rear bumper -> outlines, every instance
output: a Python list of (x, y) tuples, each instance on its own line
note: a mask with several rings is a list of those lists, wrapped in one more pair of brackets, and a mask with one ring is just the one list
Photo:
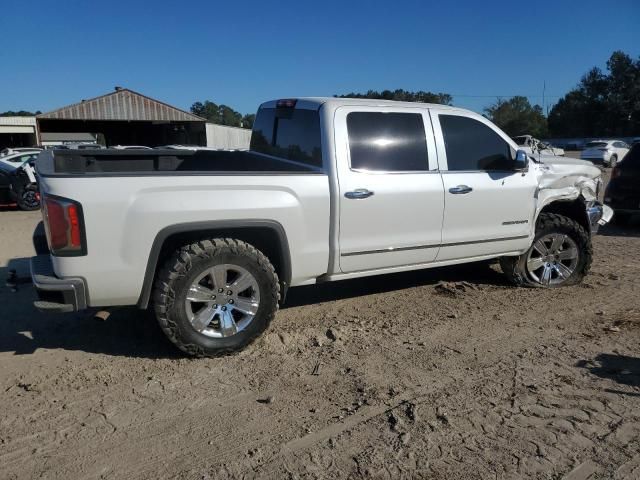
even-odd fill
[(84, 280), (80, 278), (66, 278), (62, 279), (57, 277), (54, 272), (50, 256), (48, 255), (38, 255), (31, 258), (31, 273), (32, 281), (39, 299), (33, 303), (38, 310), (48, 312), (57, 312), (61, 313), (82, 310), (87, 308), (86, 289)]
[(606, 224), (610, 221), (613, 216), (613, 210), (608, 206), (595, 202), (587, 207), (587, 214), (591, 228), (591, 231), (595, 233), (599, 227)]

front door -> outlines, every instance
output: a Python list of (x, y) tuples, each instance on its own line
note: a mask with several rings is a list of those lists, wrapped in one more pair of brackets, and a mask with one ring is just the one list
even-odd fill
[(442, 245), (437, 260), (453, 260), (516, 252), (528, 248), (535, 207), (535, 194), (537, 183), (534, 170), (515, 172), (513, 158), (515, 151), (508, 141), (506, 135), (482, 117), (472, 118), (467, 114), (449, 110), (431, 109), (444, 186), (445, 210), (442, 233)]
[(444, 200), (442, 181), (438, 168), (433, 133), (427, 110), (423, 108), (407, 109), (388, 107), (341, 107), (336, 112), (335, 119), (337, 168), (339, 188), (339, 236), (340, 268), (344, 273), (427, 263), (435, 260), (440, 245)]

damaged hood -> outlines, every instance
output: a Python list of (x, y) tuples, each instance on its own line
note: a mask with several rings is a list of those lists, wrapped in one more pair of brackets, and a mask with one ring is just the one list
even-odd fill
[(549, 191), (554, 200), (561, 199), (575, 199), (582, 195), (586, 202), (596, 201), (601, 183), (601, 170), (590, 162), (574, 158), (545, 155), (536, 155), (535, 158), (537, 162), (539, 192)]
[[(538, 186), (536, 193), (537, 203), (537, 210), (536, 215), (547, 205), (556, 201), (572, 201), (582, 197), (587, 207), (591, 205), (598, 205), (598, 195), (602, 187), (601, 170), (590, 162), (573, 158), (545, 155), (535, 155), (535, 168)], [(598, 225), (603, 225), (610, 221), (613, 215), (613, 210), (605, 205), (601, 205), (602, 215), (598, 221)]]

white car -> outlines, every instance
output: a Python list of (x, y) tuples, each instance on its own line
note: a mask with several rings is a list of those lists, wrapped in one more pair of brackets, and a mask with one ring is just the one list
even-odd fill
[(133, 145), (116, 145), (114, 146), (108, 147), (111, 148), (119, 150), (151, 150), (152, 148), (147, 146)]
[(177, 347), (194, 356), (223, 355), (243, 348), (265, 331), (291, 287), (499, 258), (505, 275), (517, 285), (552, 288), (580, 283), (592, 262), (591, 233), (611, 219), (612, 209), (597, 202), (602, 171), (590, 163), (574, 158), (527, 154), (487, 118), (467, 110), (442, 105), (346, 98), (299, 98), (266, 102), (258, 109), (249, 151), (181, 150), (133, 150), (123, 162), (113, 161), (122, 154), (109, 150), (89, 152), (53, 151), (43, 153), (37, 163), (48, 247), (31, 260), (32, 280), (40, 298), (34, 305), (41, 310), (67, 312), (94, 307), (136, 305), (141, 309), (153, 308), (162, 330)]
[(14, 168), (18, 168), (26, 162), (30, 162), (34, 161), (38, 156), (42, 150), (30, 149), (12, 149), (14, 153), (9, 153), (3, 156), (0, 156), (0, 163), (10, 166)]
[(0, 158), (3, 157), (20, 153), (33, 152), (39, 152), (43, 150), (42, 148), (36, 147), (18, 147), (16, 148), (6, 148), (0, 151)]
[(624, 142), (619, 140), (595, 140), (587, 143), (581, 154), (581, 159), (590, 161), (596, 164), (602, 164), (613, 168), (619, 163), (629, 151), (631, 147)]
[(563, 148), (554, 147), (547, 143), (541, 141), (530, 135), (522, 135), (520, 136), (512, 137), (518, 146), (524, 151), (532, 154), (536, 153), (548, 155), (564, 156), (565, 152)]

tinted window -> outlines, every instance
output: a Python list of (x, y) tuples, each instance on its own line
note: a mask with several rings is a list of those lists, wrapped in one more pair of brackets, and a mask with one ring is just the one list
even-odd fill
[(406, 113), (353, 112), (347, 115), (347, 124), (352, 169), (387, 171), (423, 171), (428, 170), (428, 157), (425, 131), (421, 114)]
[(263, 108), (258, 111), (252, 134), (250, 146), (251, 150), (262, 153), (319, 167), (322, 167), (321, 140), (319, 115), (318, 111), (290, 108)]
[(586, 144), (586, 148), (607, 147), (607, 143), (605, 142), (589, 142)]
[(471, 118), (451, 115), (439, 115), (440, 122), (444, 138), (447, 156), (448, 170), (452, 171), (495, 170), (510, 170), (514, 167), (511, 157), (511, 148), (498, 134), (485, 124)]

